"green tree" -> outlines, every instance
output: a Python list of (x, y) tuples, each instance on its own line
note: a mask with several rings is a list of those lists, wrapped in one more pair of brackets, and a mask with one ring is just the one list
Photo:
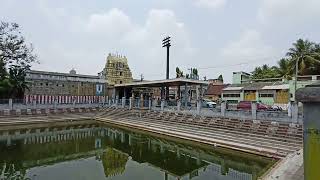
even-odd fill
[(0, 98), (10, 98), (8, 97), (17, 98), (21, 98), (25, 89), (27, 88), (27, 84), (25, 81), (25, 77), (26, 71), (30, 69), (30, 64), (36, 61), (36, 56), (33, 52), (32, 44), (27, 44), (24, 37), (22, 35), (18, 24), (14, 23), (1, 22), (0, 25), (0, 94)]
[(218, 76), (218, 81), (219, 79), (222, 83), (223, 82), (223, 78), (222, 74)]
[(184, 72), (180, 70), (179, 67), (176, 67), (176, 78), (184, 77), (183, 73)]
[(286, 54), (287, 58), (283, 58), (278, 61), (278, 65), (271, 67), (267, 65), (256, 67), (252, 73), (254, 79), (277, 78), (282, 78), (291, 79), (295, 74), (295, 69), (297, 61), (298, 63), (298, 75), (311, 75), (320, 74), (320, 45), (310, 41), (306, 40), (298, 39), (288, 51)]
[(294, 44), (293, 42), (293, 47), (289, 49), (289, 50), (286, 55), (289, 57), (290, 63), (290, 68), (289, 72), (293, 75), (295, 71), (295, 68), (297, 62), (298, 64), (298, 75), (308, 75), (319, 74), (320, 70), (320, 51), (319, 44), (317, 44), (313, 42), (307, 41), (309, 40), (298, 39)]
[(290, 71), (291, 67), (290, 62), (290, 60), (283, 58), (279, 60), (278, 63), (278, 67), (276, 69), (277, 73), (277, 77), (283, 77), (287, 79), (289, 79), (293, 76), (292, 75)]
[(259, 79), (274, 78), (279, 77), (279, 74), (277, 72), (277, 68), (278, 67), (274, 66), (271, 67), (265, 64), (264, 65), (260, 67), (256, 67), (254, 71), (252, 73), (252, 78), (255, 79)]

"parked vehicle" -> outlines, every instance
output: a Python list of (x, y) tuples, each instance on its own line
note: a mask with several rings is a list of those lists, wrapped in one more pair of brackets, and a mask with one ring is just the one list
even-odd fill
[(283, 110), (280, 106), (274, 105), (270, 108), (274, 111), (283, 111)]
[(217, 104), (218, 103), (205, 99), (203, 99), (202, 102), (203, 107), (211, 108), (215, 108)]
[[(251, 110), (252, 108), (252, 102), (250, 101), (240, 101), (237, 106), (237, 109), (244, 110)], [(269, 106), (260, 102), (257, 102), (257, 110), (270, 110), (273, 109)]]

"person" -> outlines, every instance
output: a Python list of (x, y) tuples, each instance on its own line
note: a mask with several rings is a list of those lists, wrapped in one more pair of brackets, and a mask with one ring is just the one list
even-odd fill
[(287, 105), (288, 116), (291, 117), (292, 115), (292, 101), (289, 101)]

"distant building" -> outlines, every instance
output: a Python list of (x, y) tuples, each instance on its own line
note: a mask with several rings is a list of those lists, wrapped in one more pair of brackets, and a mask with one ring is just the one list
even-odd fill
[(219, 101), (221, 98), (224, 87), (225, 88), (229, 85), (227, 84), (209, 84), (208, 87), (207, 92), (206, 90), (205, 98), (215, 101)]
[(127, 60), (128, 59), (124, 56), (118, 55), (113, 55), (109, 53), (109, 54), (107, 57), (107, 61), (105, 65), (105, 67), (102, 73), (101, 72), (102, 76), (104, 75), (106, 80), (109, 85), (119, 84), (130, 83), (133, 81), (132, 74), (129, 67)]
[(209, 84), (216, 85), (222, 85), (223, 83), (224, 82), (220, 79), (208, 79)]
[(251, 77), (252, 76), (248, 73), (241, 71), (239, 72), (233, 72), (233, 75), (232, 84), (241, 84), (246, 81), (248, 81)]
[(26, 80), (29, 85), (29, 89), (25, 90), (25, 98), (26, 102), (31, 102), (35, 101), (38, 103), (43, 104), (56, 101), (59, 103), (70, 103), (74, 101), (79, 103), (86, 102), (93, 102), (101, 100), (106, 94), (107, 85), (106, 80), (98, 76), (77, 74), (75, 70), (72, 70), (68, 73), (51, 72), (30, 70), (26, 74)]
[[(229, 104), (233, 104), (235, 105), (241, 101), (259, 101), (265, 104), (272, 105), (276, 105), (280, 106), (284, 109), (286, 109), (286, 105), (290, 100), (294, 101), (294, 90), (295, 80), (287, 80), (279, 78), (279, 79), (274, 78), (269, 80), (267, 79), (259, 80), (255, 80), (250, 78), (250, 74), (243, 72), (233, 72), (233, 84), (223, 89), (221, 98)], [(297, 89), (301, 88), (307, 85), (315, 83), (320, 81), (320, 75), (311, 75), (309, 76), (299, 76), (297, 83)]]

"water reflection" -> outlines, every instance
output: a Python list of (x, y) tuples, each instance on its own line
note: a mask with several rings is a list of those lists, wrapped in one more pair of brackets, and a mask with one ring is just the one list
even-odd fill
[(19, 129), (7, 131), (0, 131), (0, 179), (79, 179), (77, 175), (82, 174), (82, 179), (185, 179), (237, 179), (245, 180), (255, 179), (269, 167), (273, 162), (266, 158), (241, 153), (229, 150), (214, 148), (208, 148), (195, 146), (189, 143), (173, 141), (172, 139), (162, 138), (107, 126), (106, 125), (90, 124), (83, 125), (82, 124), (70, 126), (57, 126), (48, 128), (42, 127), (34, 129)]

